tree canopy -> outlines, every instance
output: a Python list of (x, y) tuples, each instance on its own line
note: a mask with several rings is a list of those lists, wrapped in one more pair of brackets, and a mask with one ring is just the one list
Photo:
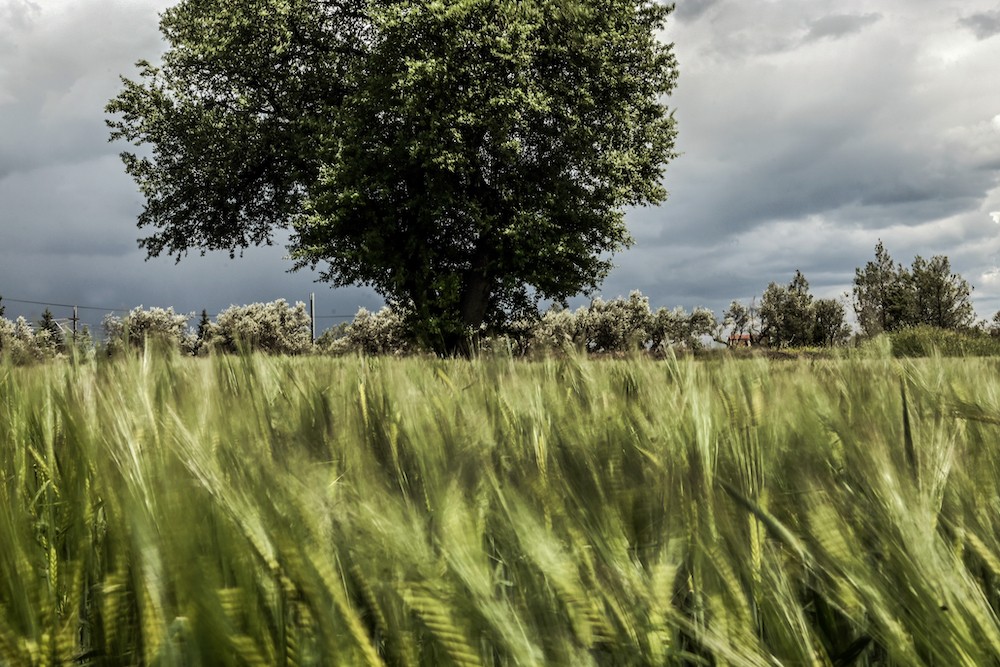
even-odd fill
[(974, 325), (975, 315), (970, 299), (972, 288), (964, 278), (952, 272), (947, 256), (937, 255), (928, 260), (917, 255), (909, 269), (894, 262), (880, 240), (875, 249), (875, 260), (856, 270), (854, 282), (854, 308), (862, 331), (869, 336), (884, 332), (891, 332), (918, 325), (927, 325), (945, 329), (965, 329)]
[(675, 122), (664, 101), (675, 85), (677, 69), (671, 46), (657, 39), (672, 7), (644, 0), (184, 0), (162, 14), (161, 30), (170, 46), (159, 66), (141, 61), (138, 82), (123, 78), (124, 88), (107, 106), (113, 138), (148, 146), (148, 152), (124, 152), (123, 161), (147, 200), (138, 225), (151, 231), (140, 243), (150, 256), (222, 249), (234, 254), (252, 245), (271, 243), (279, 229), (291, 230), (290, 250), (298, 268), (320, 268), (321, 278), (335, 285), (368, 284), (411, 317), (425, 341), (441, 349), (454, 345), (468, 330), (534, 309), (539, 299), (561, 300), (596, 287), (610, 268), (610, 255), (631, 243), (623, 218), (624, 206), (660, 203), (666, 196), (661, 180), (665, 164), (674, 157)]
[[(830, 346), (844, 342), (850, 331), (845, 321), (845, 313), (843, 305), (835, 299), (815, 299), (809, 290), (809, 284), (801, 271), (797, 271), (787, 287), (771, 282), (762, 298), (759, 313), (762, 324), (762, 335), (771, 347)], [(740, 305), (735, 302), (730, 307), (730, 311), (737, 315), (741, 312), (733, 307)], [(734, 317), (734, 324), (739, 323)]]

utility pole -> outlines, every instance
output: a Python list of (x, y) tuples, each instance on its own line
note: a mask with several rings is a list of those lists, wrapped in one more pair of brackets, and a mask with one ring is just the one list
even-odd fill
[(310, 293), (310, 306), (309, 308), (311, 324), (311, 339), (313, 343), (315, 343), (316, 337), (316, 325), (315, 302), (315, 293)]
[(72, 323), (72, 334), (73, 340), (75, 343), (77, 339), (78, 329), (78, 308), (75, 304), (73, 307), (73, 315), (71, 319)]

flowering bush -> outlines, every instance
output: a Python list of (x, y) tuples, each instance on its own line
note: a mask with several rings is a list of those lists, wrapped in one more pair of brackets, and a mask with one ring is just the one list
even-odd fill
[(190, 316), (175, 313), (172, 307), (165, 309), (156, 307), (146, 310), (139, 306), (131, 311), (123, 318), (112, 315), (105, 316), (103, 323), (108, 351), (114, 353), (127, 348), (141, 349), (151, 341), (189, 353), (193, 351), (195, 344), (194, 338), (187, 326)]
[(202, 335), (202, 348), (228, 352), (249, 351), (259, 351), (272, 354), (295, 355), (307, 353), (313, 350), (311, 320), (304, 303), (299, 302), (292, 306), (282, 299), (267, 303), (257, 303), (244, 306), (231, 306), (218, 315), (216, 322), (205, 326)]
[(317, 343), (320, 351), (336, 355), (353, 353), (369, 355), (394, 354), (404, 354), (412, 350), (406, 331), (405, 323), (401, 314), (388, 307), (383, 307), (379, 312), (372, 313), (363, 308), (359, 309), (352, 322), (325, 333)]
[(19, 317), (14, 322), (0, 317), (0, 352), (15, 364), (26, 364), (54, 357), (58, 352), (58, 345), (53, 341), (51, 332), (43, 328), (36, 332), (24, 317)]
[(546, 311), (536, 323), (522, 323), (522, 327), (528, 328), (531, 333), (526, 338), (528, 342), (527, 348), (523, 352), (540, 352), (558, 350), (564, 350), (582, 344), (579, 334), (579, 326), (577, 313), (561, 307), (556, 307)]

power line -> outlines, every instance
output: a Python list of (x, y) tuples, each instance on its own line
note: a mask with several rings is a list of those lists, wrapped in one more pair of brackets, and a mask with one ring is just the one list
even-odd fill
[[(116, 308), (92, 306), (46, 302), (13, 298), (0, 295), (0, 302), (57, 307), (64, 308), (76, 308), (80, 310), (85, 310), (107, 312), (127, 313), (132, 311), (126, 308)], [(353, 320), (355, 315), (320, 315), (315, 317), (318, 319)], [(217, 317), (222, 312), (213, 314), (213, 317)]]
[(0, 297), (5, 302), (12, 303), (70, 308), (77, 308), (83, 310), (90, 310), (106, 312), (129, 312), (129, 309), (113, 308), (107, 308), (92, 306), (77, 306), (73, 304), (64, 304), (26, 300), (4, 297)]

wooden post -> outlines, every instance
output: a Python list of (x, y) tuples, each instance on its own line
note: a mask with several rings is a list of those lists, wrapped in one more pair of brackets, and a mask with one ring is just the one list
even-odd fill
[(315, 302), (315, 293), (310, 293), (310, 306), (309, 313), (310, 311), (311, 329), (311, 339), (313, 343), (315, 343), (316, 337), (316, 325)]

